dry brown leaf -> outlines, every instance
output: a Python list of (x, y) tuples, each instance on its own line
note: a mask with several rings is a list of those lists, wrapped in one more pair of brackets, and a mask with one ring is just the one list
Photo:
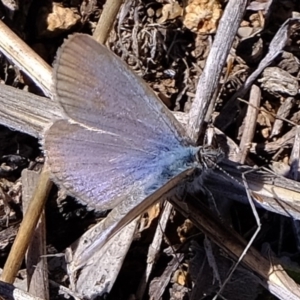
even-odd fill
[(185, 14), (183, 23), (187, 28), (196, 33), (203, 34), (210, 34), (216, 32), (217, 26), (222, 14), (222, 10), (220, 2), (217, 0), (192, 0), (185, 9)]
[(53, 2), (51, 7), (43, 7), (40, 11), (37, 21), (39, 36), (49, 37), (50, 35), (51, 37), (59, 35), (61, 31), (65, 31), (70, 29), (75, 26), (79, 22), (81, 18), (78, 12), (76, 12), (70, 8), (64, 7), (60, 3)]
[(160, 208), (160, 203), (157, 203), (149, 208), (144, 214), (140, 222), (140, 231), (142, 231), (148, 228), (149, 228), (152, 223), (153, 220), (157, 218), (160, 213), (161, 209)]
[(188, 219), (186, 219), (183, 224), (179, 227), (178, 227), (177, 231), (179, 238), (181, 242), (184, 242), (188, 236), (189, 236), (191, 231), (194, 227), (193, 223)]
[(181, 6), (176, 2), (171, 2), (173, 3), (169, 3), (163, 6), (161, 13), (162, 13), (162, 17), (157, 20), (157, 23), (161, 24), (168, 20), (178, 18), (176, 17), (182, 16), (183, 12), (183, 10)]
[(172, 280), (172, 281), (177, 283), (182, 286), (185, 286), (187, 281), (187, 271), (180, 269), (178, 269), (174, 274)]

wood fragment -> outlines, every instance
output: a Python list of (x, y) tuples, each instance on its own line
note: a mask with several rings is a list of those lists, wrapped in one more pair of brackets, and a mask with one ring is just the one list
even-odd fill
[(157, 300), (161, 299), (164, 292), (165, 292), (166, 288), (170, 281), (170, 279), (172, 275), (184, 258), (183, 254), (179, 254), (171, 260), (161, 276), (157, 278), (154, 278), (151, 283), (149, 289), (149, 293), (150, 299)]
[(14, 33), (0, 20), (0, 49), (13, 63), (17, 65), (19, 69), (25, 72), (43, 91), (47, 96), (51, 96), (51, 85), (52, 81), (51, 76), (51, 67), (38, 55), (23, 41)]
[(239, 147), (241, 149), (239, 162), (243, 164), (245, 161), (251, 144), (255, 133), (257, 116), (258, 114), (258, 110), (254, 108), (256, 107), (260, 107), (261, 93), (259, 87), (255, 85), (253, 85), (251, 89), (249, 103), (252, 104), (248, 106), (246, 116), (244, 122), (242, 126), (244, 130), (241, 139)]
[(281, 105), (278, 110), (276, 116), (275, 122), (274, 122), (270, 136), (270, 139), (278, 135), (279, 135), (282, 130), (284, 124), (284, 120), (282, 119), (286, 119), (290, 113), (294, 105), (294, 101), (293, 97), (287, 97)]

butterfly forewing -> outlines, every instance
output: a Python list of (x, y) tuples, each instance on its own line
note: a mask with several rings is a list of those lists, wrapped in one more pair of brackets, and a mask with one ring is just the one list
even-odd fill
[[(160, 146), (168, 145), (170, 140), (182, 140), (183, 131), (172, 115), (157, 98), (150, 88), (123, 63), (120, 59), (104, 46), (99, 44), (89, 36), (77, 34), (70, 37), (59, 51), (54, 71), (54, 93), (68, 117), (84, 125), (117, 134), (140, 147), (145, 144), (146, 149), (151, 142)], [(146, 143), (141, 142), (146, 139)]]

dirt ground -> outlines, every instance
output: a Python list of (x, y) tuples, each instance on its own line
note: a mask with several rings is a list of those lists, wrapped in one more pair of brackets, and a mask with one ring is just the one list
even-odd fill
[[(228, 57), (220, 70), (220, 78), (213, 96), (215, 100), (210, 119), (205, 123), (206, 127), (215, 126), (241, 150), (242, 155), (235, 162), (252, 167), (265, 167), (286, 177), (299, 182), (297, 153), (299, 115), (300, 33), (300, 20), (289, 26), (287, 40), (282, 50), (260, 73), (244, 94), (236, 98), (234, 104), (229, 110), (226, 106), (256, 70), (266, 56), (274, 37), (289, 18), (300, 18), (300, 2), (291, 0), (282, 1), (258, 0), (249, 3), (239, 27), (234, 37)], [(216, 0), (164, 1), (126, 0), (119, 12), (105, 45), (126, 62), (134, 72), (145, 80), (164, 104), (172, 111), (189, 113), (197, 93), (197, 86), (216, 36), (220, 19), (229, 3)], [(171, 210), (149, 279), (140, 293), (142, 280), (149, 259), (148, 252), (156, 231), (160, 229), (159, 220), (163, 210), (162, 204), (153, 206), (142, 217), (119, 274), (110, 293), (99, 295), (97, 299), (212, 299), (220, 286), (218, 275), (224, 281), (235, 261), (230, 255), (211, 242), (212, 238), (202, 231), (178, 209)], [(16, 0), (2, 0), (0, 6), (1, 20), (52, 67), (58, 49), (69, 35), (77, 32), (92, 35), (102, 13), (104, 2), (95, 0), (79, 0), (58, 2), (27, 0), (20, 3)], [(3, 268), (22, 220), (23, 210), (22, 192), (24, 188), (20, 173), (25, 169), (41, 170), (45, 161), (40, 139), (4, 125), (0, 127), (0, 205), (0, 267)], [(59, 285), (70, 288), (70, 282), (63, 259), (54, 256), (61, 253), (91, 227), (102, 220), (109, 213), (87, 209), (84, 204), (65, 194), (54, 185), (51, 190), (45, 208), (46, 230), (46, 249), (50, 284), (49, 299), (84, 299), (80, 295), (76, 298), (69, 294), (59, 292)], [(275, 264), (279, 263), (294, 281), (299, 282), (299, 224), (292, 212), (290, 218), (261, 208), (258, 211), (262, 227), (252, 246), (265, 258)], [(278, 299), (259, 283), (261, 276), (242, 263), (234, 273), (224, 292), (225, 299)], [(232, 201), (220, 209), (224, 226), (234, 230), (248, 242), (257, 227), (250, 205)], [(0, 54), (0, 83), (41, 96), (46, 96), (35, 82), (7, 58), (4, 54)], [(259, 94), (254, 119), (246, 121), (248, 105), (255, 92)], [(208, 192), (201, 190), (199, 197), (210, 207), (210, 198), (215, 198), (214, 192)], [(252, 140), (243, 143), (243, 137), (249, 126), (248, 122), (254, 125)], [(26, 280), (25, 262), (18, 277), (21, 282)], [(207, 142), (201, 132), (201, 144)], [(291, 211), (299, 205), (291, 202)], [(219, 184), (218, 189), (221, 196), (223, 187)], [(186, 201), (193, 201), (187, 196)]]

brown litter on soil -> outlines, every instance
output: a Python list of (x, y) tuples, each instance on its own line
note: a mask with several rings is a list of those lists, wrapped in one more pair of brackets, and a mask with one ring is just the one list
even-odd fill
[[(188, 111), (195, 96), (197, 82), (202, 73), (225, 4), (217, 1), (197, 1), (168, 3), (164, 1), (137, 1), (126, 1), (123, 5), (107, 42), (108, 47), (122, 58), (137, 74), (143, 77), (167, 106), (174, 111)], [(297, 127), (281, 119), (287, 119), (296, 124), (300, 123), (299, 106), (299, 41), (300, 29), (294, 27), (289, 43), (281, 55), (259, 77), (255, 83), (260, 89), (261, 97), (254, 136), (247, 161), (259, 165), (272, 164), (274, 160), (282, 169), (289, 168), (292, 147)], [(209, 244), (201, 233), (176, 211), (173, 211), (166, 229), (164, 241), (144, 299), (156, 299), (161, 282), (168, 282), (161, 292), (163, 299), (198, 299), (193, 288), (195, 281), (202, 280), (203, 284), (199, 289), (209, 295), (218, 289), (218, 284), (212, 284), (214, 279), (204, 250), (211, 247), (223, 281), (232, 264), (230, 260), (220, 254), (216, 247)], [(2, 15), (10, 28), (15, 31), (33, 48), (51, 64), (57, 49), (67, 35), (74, 32), (90, 33), (95, 27), (102, 10), (101, 1), (66, 1), (62, 3), (43, 2), (7, 3), (3, 0)], [(219, 86), (222, 91), (217, 100), (213, 119), (220, 115), (225, 104), (242, 85), (261, 61), (271, 40), (281, 25), (288, 17), (300, 15), (300, 6), (292, 1), (274, 4), (269, 12), (268, 1), (252, 1), (236, 36), (227, 65), (223, 70)], [(21, 220), (22, 209), (20, 179), (21, 170), (26, 167), (38, 169), (43, 161), (37, 141), (30, 137), (1, 127), (0, 168), (0, 216), (0, 251), (3, 265)], [(103, 216), (88, 211), (70, 198), (57, 200), (57, 192), (53, 191), (46, 207), (48, 253), (60, 253), (80, 236), (90, 226), (100, 220)], [(109, 299), (133, 299), (141, 277), (144, 271), (148, 247), (151, 242), (157, 222), (155, 218), (159, 211), (157, 207), (144, 216), (145, 230), (137, 234), (137, 238), (133, 243)], [(294, 236), (291, 221), (270, 213), (261, 212), (264, 227), (254, 246), (259, 250), (266, 242), (299, 276), (299, 266), (291, 260), (297, 258), (297, 242)], [(229, 285), (227, 292), (231, 299), (240, 299), (240, 294), (244, 292), (243, 299), (254, 299), (261, 291), (253, 280), (249, 271), (240, 268), (232, 280), (245, 280), (235, 286)], [(249, 238), (255, 225), (249, 208), (236, 203), (229, 209), (225, 218), (231, 219), (234, 227), (245, 237)], [(1, 56), (0, 74), (2, 83), (40, 93), (34, 84)], [(225, 134), (239, 144), (245, 126), (243, 120), (247, 106), (240, 100), (234, 117), (226, 128), (222, 128)], [(49, 277), (59, 284), (68, 285), (68, 279), (60, 266), (49, 266)], [(50, 299), (67, 299), (62, 295), (58, 295), (56, 289), (52, 286)], [(272, 299), (265, 292), (256, 299)], [(285, 234), (279, 236), (282, 222)], [(241, 285), (250, 286), (246, 294)], [(202, 268), (204, 273), (200, 276), (198, 271)], [(175, 258), (174, 250), (180, 254)], [(276, 119), (274, 114), (282, 117)]]

